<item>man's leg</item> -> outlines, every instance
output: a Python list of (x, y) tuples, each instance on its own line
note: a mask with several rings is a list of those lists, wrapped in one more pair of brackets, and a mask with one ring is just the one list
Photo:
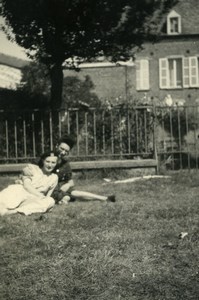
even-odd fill
[(78, 199), (85, 200), (95, 200), (106, 201), (115, 202), (115, 197), (114, 195), (108, 196), (103, 196), (96, 194), (88, 192), (76, 190), (74, 190), (71, 192), (71, 196)]
[(69, 188), (69, 190), (65, 192), (63, 191), (58, 187), (54, 190), (54, 191), (52, 195), (52, 196), (54, 199), (56, 204), (64, 204), (62, 203), (67, 204), (71, 201), (71, 193)]

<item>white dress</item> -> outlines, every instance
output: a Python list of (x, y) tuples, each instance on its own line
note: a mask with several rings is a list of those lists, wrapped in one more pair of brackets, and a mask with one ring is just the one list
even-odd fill
[[(52, 193), (58, 182), (58, 178), (56, 174), (45, 175), (42, 171), (38, 166), (32, 164), (28, 164), (23, 170), (21, 183), (19, 180), (19, 184), (14, 184), (10, 185), (6, 188), (0, 192), (0, 215), (10, 214), (15, 213), (21, 213), (27, 215), (34, 213), (43, 213), (47, 211), (53, 207), (55, 203), (54, 199), (50, 196)], [(41, 193), (44, 195), (44, 198), (40, 198), (32, 194), (25, 190), (23, 186), (23, 182), (25, 178), (29, 178), (31, 181), (31, 185)]]

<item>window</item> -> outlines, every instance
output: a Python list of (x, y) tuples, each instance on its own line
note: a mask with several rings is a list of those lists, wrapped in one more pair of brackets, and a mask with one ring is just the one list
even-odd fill
[(181, 32), (181, 16), (178, 14), (174, 11), (174, 10), (170, 12), (167, 17), (167, 34), (173, 35), (178, 34), (182, 33)]
[(148, 59), (141, 59), (136, 61), (136, 89), (139, 90), (149, 90), (150, 87), (149, 82), (149, 63)]
[(159, 61), (159, 82), (160, 88), (170, 88), (195, 87), (199, 87), (199, 60), (197, 56), (193, 57), (187, 57), (161, 58)]

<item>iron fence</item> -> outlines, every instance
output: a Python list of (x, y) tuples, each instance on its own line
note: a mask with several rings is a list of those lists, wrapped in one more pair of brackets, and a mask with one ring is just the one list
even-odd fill
[(147, 107), (128, 108), (119, 107), (115, 108), (92, 109), (86, 110), (72, 109), (57, 111), (43, 111), (39, 110), (29, 111), (0, 111), (0, 134), (1, 138), (0, 149), (0, 160), (3, 162), (16, 161), (24, 161), (33, 159), (38, 156), (47, 149), (52, 149), (59, 137), (65, 134), (70, 134), (76, 137), (76, 144), (71, 154), (73, 159), (92, 159), (108, 157), (116, 158), (146, 156), (153, 156), (153, 135), (152, 133), (153, 121)]
[(191, 168), (198, 168), (199, 158), (199, 106), (183, 106), (161, 107), (155, 107), (155, 118), (156, 128), (155, 135), (156, 133), (155, 142), (157, 146), (157, 151), (160, 163), (168, 168), (174, 169)]
[(65, 134), (70, 134), (74, 136), (76, 140), (76, 144), (71, 154), (72, 160), (91, 160), (109, 158), (113, 159), (117, 158), (141, 159), (158, 157), (161, 164), (173, 169), (180, 168), (198, 168), (198, 159), (199, 150), (198, 146), (199, 128), (199, 107), (195, 106), (169, 107), (142, 106), (132, 107), (123, 105), (116, 107), (109, 107), (96, 109), (92, 108), (86, 110), (74, 109), (51, 111), (34, 110), (30, 111), (26, 110), (20, 111), (0, 111), (0, 163), (19, 162), (24, 162), (33, 160), (49, 148), (53, 149), (59, 137)]

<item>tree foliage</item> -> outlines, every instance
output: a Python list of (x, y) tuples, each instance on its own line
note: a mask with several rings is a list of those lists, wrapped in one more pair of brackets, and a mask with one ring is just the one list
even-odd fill
[(1, 0), (1, 15), (6, 19), (6, 23), (15, 35), (16, 42), (27, 50), (30, 56), (34, 57), (47, 65), (50, 73), (51, 83), (51, 102), (53, 107), (60, 107), (62, 96), (63, 77), (62, 66), (66, 59), (69, 67), (73, 67), (83, 60), (92, 60), (99, 56), (104, 56), (114, 61), (121, 59), (127, 59), (131, 54), (131, 49), (135, 46), (140, 46), (146, 38), (153, 37), (157, 34), (159, 27), (159, 19), (162, 14), (176, 2), (176, 0), (95, 0), (37, 0), (19, 0), (15, 1), (11, 0)]
[(50, 80), (49, 73), (45, 65), (41, 63), (39, 64), (35, 62), (31, 62), (31, 63), (25, 66), (22, 70), (22, 77), (21, 81), (22, 85), (22, 89), (31, 96), (33, 95), (37, 96), (38, 95), (42, 95), (47, 97), (48, 99), (50, 96)]
[[(82, 80), (81, 80), (75, 76), (68, 76), (63, 79), (63, 96), (61, 109), (66, 109), (67, 107), (72, 108), (100, 107), (101, 102), (97, 96), (93, 91), (94, 85), (90, 77), (88, 75)], [(27, 95), (29, 99), (33, 99), (37, 98), (41, 100), (44, 98), (46, 99), (45, 103), (41, 102), (48, 108), (50, 96), (50, 78), (47, 69), (45, 65), (40, 63), (33, 62), (23, 68), (22, 75), (22, 82), (23, 84), (21, 90)], [(38, 106), (38, 100), (37, 103)]]

